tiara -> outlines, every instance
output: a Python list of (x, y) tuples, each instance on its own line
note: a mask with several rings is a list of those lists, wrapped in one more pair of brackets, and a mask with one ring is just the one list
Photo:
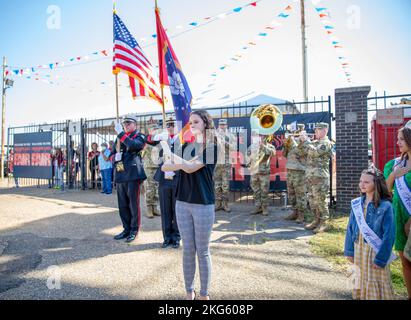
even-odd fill
[(382, 171), (377, 168), (373, 163), (371, 163), (368, 168), (368, 171), (373, 173), (376, 177), (379, 177), (383, 175)]

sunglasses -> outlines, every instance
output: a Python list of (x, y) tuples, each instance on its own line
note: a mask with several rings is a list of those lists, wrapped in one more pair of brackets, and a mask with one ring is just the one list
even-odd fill
[(172, 123), (168, 123), (170, 124), (166, 124), (166, 126), (167, 128), (174, 127), (174, 124)]
[(125, 121), (124, 120), (123, 125), (128, 125), (133, 123), (135, 122), (129, 121)]

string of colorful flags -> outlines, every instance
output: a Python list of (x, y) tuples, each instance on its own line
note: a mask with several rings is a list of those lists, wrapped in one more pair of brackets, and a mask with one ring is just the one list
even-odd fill
[(321, 6), (320, 8), (319, 3), (323, 0), (312, 0), (312, 3), (320, 19), (329, 38), (332, 45), (336, 51), (340, 64), (344, 72), (347, 82), (350, 83), (352, 82), (352, 73), (350, 70), (350, 64), (343, 50), (344, 48), (342, 44), (340, 39), (336, 35), (336, 31), (335, 27), (330, 19), (331, 19), (331, 15), (328, 8)]
[[(300, 2), (297, 0), (292, 0), (292, 2), (287, 6), (268, 24), (251, 40), (244, 45), (232, 56), (229, 59), (210, 75), (211, 80), (208, 84), (197, 96), (195, 103), (205, 98), (203, 96), (215, 90), (215, 85), (218, 78), (224, 72), (233, 65), (238, 63), (245, 57), (247, 50), (257, 46), (260, 40), (268, 37), (274, 30), (278, 30), (283, 26), (283, 22), (290, 16), (294, 9), (295, 3)], [(331, 15), (328, 8), (318, 5), (323, 0), (311, 0), (312, 3), (321, 21), (334, 49), (336, 50), (338, 58), (348, 83), (352, 83), (352, 73), (350, 70), (350, 64), (346, 56), (343, 51), (344, 48), (340, 40), (336, 35), (336, 30), (334, 25), (331, 21)], [(17, 76), (31, 80), (41, 81), (47, 84), (59, 86), (63, 80), (67, 81), (74, 80), (57, 76), (53, 77), (49, 74), (40, 74), (39, 72), (53, 70), (67, 66), (74, 66), (63, 62), (57, 62), (51, 64), (28, 68), (6, 69), (6, 75)], [(87, 63), (99, 56), (101, 61), (112, 56), (112, 48), (93, 52), (91, 55), (81, 56), (68, 60), (73, 63)], [(256, 7), (257, 3), (264, 0), (259, 0), (231, 10), (231, 11), (211, 17), (207, 17), (203, 19), (207, 23), (212, 22), (214, 18), (220, 19), (241, 11), (247, 7)], [(195, 28), (200, 26), (204, 23), (198, 22), (193, 22), (188, 24)], [(108, 82), (102, 81), (98, 83), (102, 86), (110, 85)], [(119, 85), (126, 87), (130, 87), (127, 85)], [(75, 88), (73, 85), (68, 87)]]
[[(66, 61), (55, 62), (28, 67), (19, 67), (11, 66), (6, 69), (6, 76), (21, 76), (34, 74), (42, 70), (52, 70), (69, 66), (86, 63), (95, 60), (98, 58), (107, 58), (112, 57), (113, 53), (112, 47), (107, 49), (99, 50), (83, 56), (79, 55), (71, 58)], [(258, 1), (249, 2), (241, 6), (236, 7), (227, 11), (214, 15), (195, 20), (191, 20), (188, 24), (182, 25), (177, 25), (174, 29), (181, 33), (185, 27), (186, 31), (193, 30), (202, 26), (233, 15), (238, 14), (248, 8), (253, 8), (257, 7), (257, 4), (266, 0), (256, 0)], [(152, 35), (143, 37), (140, 38), (141, 43), (145, 43), (150, 39), (156, 39), (157, 35), (153, 33)], [(151, 45), (149, 44), (141, 46), (144, 48)]]
[(217, 79), (225, 70), (238, 62), (245, 57), (245, 52), (250, 49), (258, 45), (258, 41), (269, 36), (274, 30), (279, 30), (283, 25), (282, 21), (286, 19), (290, 16), (294, 9), (294, 3), (299, 2), (299, 0), (293, 0), (290, 4), (285, 7), (280, 13), (276, 15), (275, 19), (270, 21), (270, 23), (265, 25), (263, 30), (257, 33), (257, 35), (251, 40), (241, 47), (241, 49), (228, 59), (226, 63), (222, 65), (214, 72), (210, 76), (212, 80), (208, 84), (201, 92), (197, 97), (195, 103), (204, 98), (202, 96), (215, 90), (213, 87)]
[[(89, 87), (96, 87), (96, 85), (103, 88), (114, 88), (114, 84), (106, 81), (101, 81), (97, 83), (88, 80), (82, 79), (75, 79), (61, 76), (57, 75), (53, 76), (54, 75), (43, 75), (35, 74), (31, 76), (22, 77), (22, 79), (25, 79), (37, 81), (53, 86), (61, 86), (72, 89), (81, 89), (83, 92), (98, 93), (106, 95), (114, 95), (113, 90), (104, 91), (92, 89), (85, 89), (85, 85), (92, 85)], [(125, 84), (119, 83), (118, 86), (125, 89), (129, 90), (130, 88), (129, 84)]]

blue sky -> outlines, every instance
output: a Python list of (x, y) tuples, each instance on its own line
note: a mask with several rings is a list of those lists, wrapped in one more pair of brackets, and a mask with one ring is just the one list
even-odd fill
[[(212, 79), (211, 74), (226, 62), (270, 23), (292, 0), (263, 0), (254, 8), (248, 8), (239, 13), (194, 30), (172, 39), (172, 44), (181, 63), (195, 98), (201, 98), (199, 106), (218, 106), (250, 92), (267, 94), (284, 99), (298, 101), (302, 99), (301, 48), (299, 22), (299, 6), (283, 23), (283, 27), (270, 33), (253, 48), (245, 52), (242, 59), (228, 68), (217, 77), (214, 90), (207, 94), (202, 95)], [(112, 0), (59, 1), (1, 0), (0, 6), (3, 17), (0, 21), (0, 55), (8, 57), (8, 65), (15, 67), (36, 65), (68, 60), (73, 57), (86, 55), (112, 46)], [(318, 5), (329, 9), (336, 32), (344, 47), (346, 55), (352, 66), (353, 86), (370, 85), (374, 91), (396, 94), (411, 93), (411, 18), (411, 0), (384, 1), (380, 0), (321, 0)], [(69, 119), (110, 117), (115, 115), (114, 78), (111, 73), (111, 59), (107, 58), (96, 62), (58, 69), (47, 73), (54, 77), (61, 77), (60, 86), (54, 86), (38, 81), (16, 78), (14, 88), (8, 90), (6, 121), (8, 126), (58, 121)], [(337, 55), (328, 38), (311, 2), (307, 0), (307, 34), (309, 73), (309, 97), (333, 95), (334, 89), (349, 86), (337, 59)], [(250, 2), (246, 0), (158, 0), (164, 25), (169, 28), (169, 36), (176, 34), (178, 25), (186, 26), (191, 22), (209, 16), (214, 16)], [(146, 47), (146, 43), (140, 39), (155, 33), (154, 0), (117, 0), (118, 13), (147, 54), (152, 63), (157, 65), (156, 46)], [(161, 111), (159, 106), (146, 100), (133, 101), (128, 88), (121, 88), (120, 110), (122, 114), (130, 112)], [(53, 4), (61, 9), (61, 28), (57, 30), (47, 29), (47, 22), (50, 17), (47, 10)], [(350, 14), (347, 10), (354, 5), (359, 11), (358, 28), (349, 28)], [(127, 85), (127, 77), (121, 76), (120, 82)]]

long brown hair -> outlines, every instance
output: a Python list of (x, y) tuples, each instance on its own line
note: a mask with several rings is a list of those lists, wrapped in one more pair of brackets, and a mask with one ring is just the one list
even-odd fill
[[(405, 127), (399, 128), (398, 133), (402, 132), (405, 142), (409, 149), (411, 149), (411, 128)], [(408, 158), (408, 154), (407, 152), (403, 152), (401, 156), (401, 160), (409, 160)]]
[(364, 174), (369, 175), (373, 177), (374, 186), (374, 190), (373, 201), (375, 207), (377, 208), (382, 200), (386, 200), (391, 201), (392, 199), (391, 193), (389, 191), (385, 180), (382, 172), (376, 168), (372, 166), (371, 167), (365, 170), (363, 170), (361, 174)]
[(205, 132), (203, 133), (205, 136), (204, 142), (204, 146), (205, 148), (207, 144), (216, 144), (217, 142), (215, 130), (215, 127), (213, 119), (209, 113), (205, 110), (198, 110), (191, 112), (190, 116), (192, 115), (196, 115), (200, 117), (205, 124)]

